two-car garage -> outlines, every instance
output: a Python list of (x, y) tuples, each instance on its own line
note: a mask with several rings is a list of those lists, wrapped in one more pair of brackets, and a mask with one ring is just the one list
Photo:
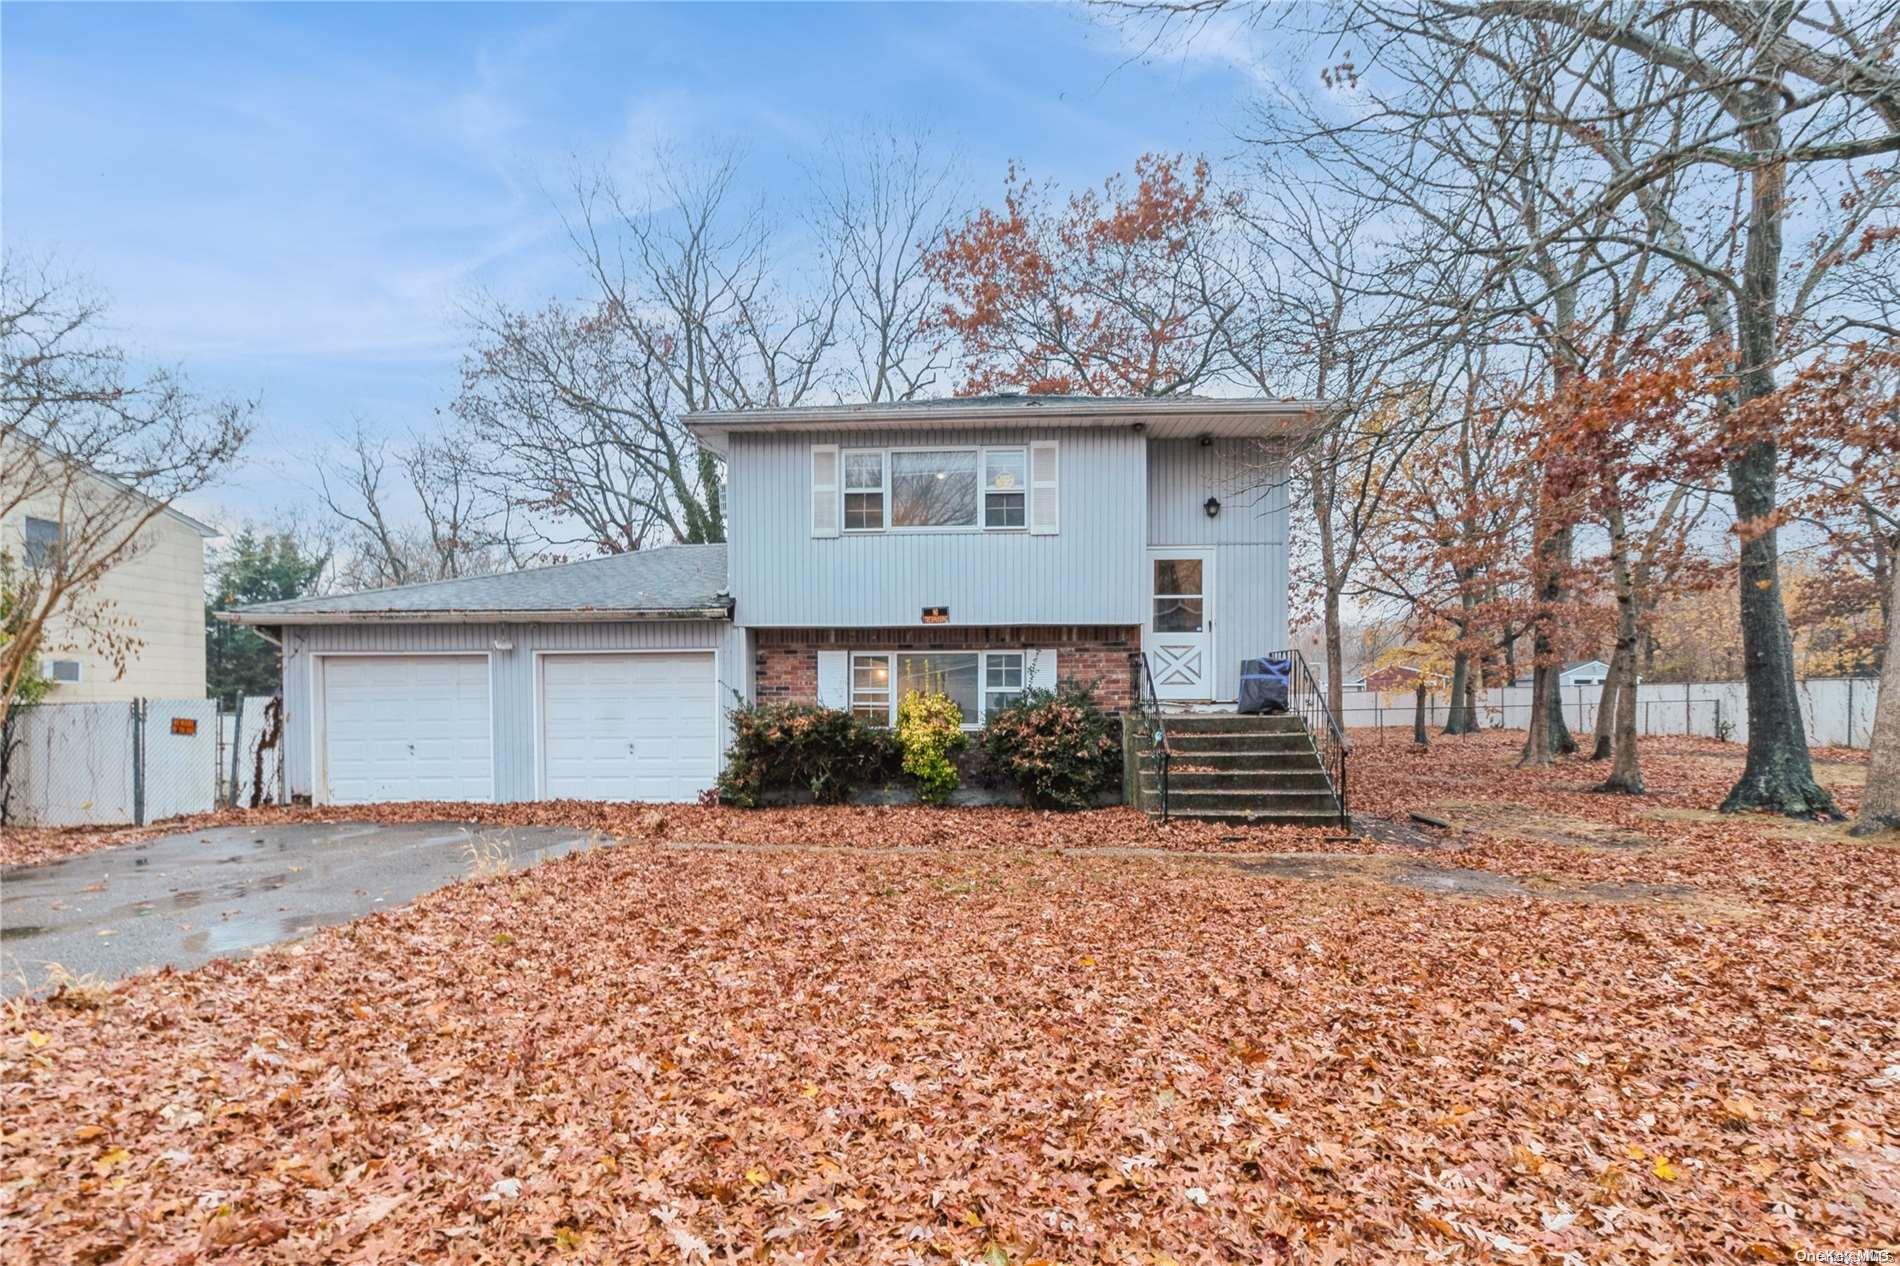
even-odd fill
[[(501, 745), (531, 760), (535, 798), (690, 802), (713, 783), (718, 773), (720, 716), (714, 651), (628, 651), (530, 652), (533, 697), (527, 736), (515, 724), (500, 735)], [(323, 802), (342, 804), (416, 800), (497, 800), (495, 653), (422, 654), (325, 653), (313, 657), (321, 704), (316, 713), (317, 778)]]
[(751, 637), (734, 623), (723, 545), (678, 545), (520, 571), (260, 604), (228, 615), (282, 642), (284, 671), (283, 743), (286, 781), (292, 797), (333, 804), (432, 800), (514, 802), (547, 799), (691, 802), (716, 783), (732, 704), (750, 696)]

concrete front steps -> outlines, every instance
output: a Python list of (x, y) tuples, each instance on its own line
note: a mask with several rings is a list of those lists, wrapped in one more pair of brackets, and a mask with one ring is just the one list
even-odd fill
[[(1339, 823), (1339, 807), (1329, 779), (1304, 725), (1297, 716), (1164, 715), (1163, 723), (1173, 757), (1169, 780), (1168, 808), (1171, 816), (1242, 824), (1327, 826)], [(1125, 724), (1126, 772), (1134, 803), (1154, 817), (1161, 814), (1159, 763), (1150, 727), (1131, 716)]]

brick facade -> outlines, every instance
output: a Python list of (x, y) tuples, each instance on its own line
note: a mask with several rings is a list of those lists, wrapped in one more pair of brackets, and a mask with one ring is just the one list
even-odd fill
[(755, 697), (762, 703), (817, 700), (817, 655), (820, 650), (873, 651), (1054, 649), (1057, 653), (1057, 676), (1089, 685), (1103, 709), (1116, 713), (1130, 709), (1134, 695), (1135, 656), (1141, 647), (1139, 626), (1001, 626), (997, 627), (917, 627), (869, 629), (755, 629)]

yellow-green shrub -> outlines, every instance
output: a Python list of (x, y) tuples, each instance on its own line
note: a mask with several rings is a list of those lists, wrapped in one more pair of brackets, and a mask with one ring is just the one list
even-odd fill
[(902, 769), (918, 781), (920, 798), (927, 804), (943, 805), (958, 785), (959, 777), (951, 756), (966, 747), (968, 740), (962, 729), (962, 715), (956, 704), (945, 695), (907, 692), (899, 702), (897, 737), (902, 756)]

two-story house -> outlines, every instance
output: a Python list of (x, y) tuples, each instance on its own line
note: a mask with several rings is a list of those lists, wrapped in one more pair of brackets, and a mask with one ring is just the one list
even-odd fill
[(746, 701), (810, 700), (889, 725), (906, 690), (941, 691), (957, 702), (971, 728), (1026, 688), (1072, 679), (1087, 683), (1111, 710), (1130, 706), (1144, 652), (1160, 698), (1185, 702), (1234, 700), (1241, 660), (1286, 646), (1288, 453), (1322, 423), (1322, 409), (1308, 402), (998, 396), (940, 401), (693, 414), (686, 423), (727, 464), (728, 545), (670, 547), (517, 573), (250, 607), (229, 615), (283, 641), (289, 788), (318, 802), (567, 798), (690, 800), (717, 778), (730, 707)]
[[(40, 670), (50, 684), (47, 701), (64, 703), (127, 700), (135, 698), (202, 699), (207, 691), (204, 616), (205, 540), (218, 534), (212, 527), (168, 506), (142, 527), (133, 547), (82, 596), (86, 604), (107, 604), (133, 643), (122, 664), (100, 652), (91, 636), (57, 611), (48, 622), (38, 653)], [(95, 471), (76, 469), (43, 491), (9, 496), (5, 475), (0, 473), (0, 503), (13, 506), (0, 528), (0, 547), (15, 568), (31, 570), (52, 565), (62, 549), (72, 502), (90, 497), (108, 501), (138, 495)]]

